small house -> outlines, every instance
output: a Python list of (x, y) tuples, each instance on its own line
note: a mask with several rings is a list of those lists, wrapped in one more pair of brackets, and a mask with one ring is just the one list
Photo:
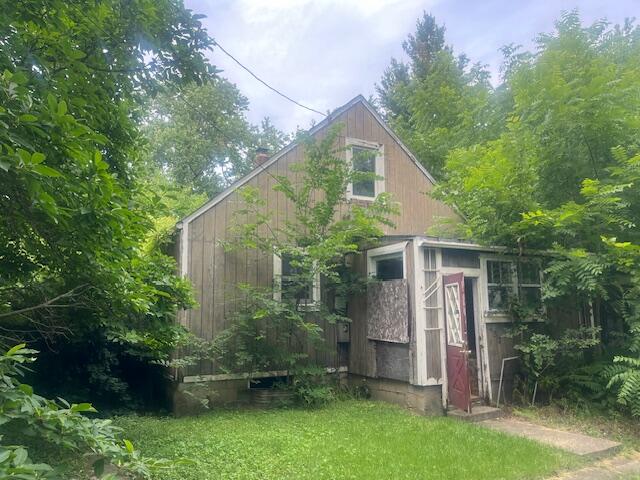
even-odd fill
[[(349, 259), (351, 269), (380, 279), (363, 294), (348, 300), (349, 325), (321, 324), (327, 349), (308, 352), (314, 361), (353, 384), (366, 384), (373, 397), (395, 402), (424, 413), (441, 413), (452, 406), (468, 412), (476, 402), (497, 403), (500, 384), (510, 385), (513, 369), (508, 359), (514, 357), (512, 341), (504, 335), (512, 320), (507, 313), (507, 297), (518, 294), (522, 301), (533, 302), (540, 300), (540, 270), (537, 262), (508, 255), (504, 249), (426, 235), (442, 217), (455, 222), (464, 221), (454, 209), (428, 195), (434, 187), (434, 179), (361, 95), (339, 108), (310, 130), (311, 135), (320, 135), (338, 121), (344, 126), (339, 142), (345, 149), (345, 162), (355, 149), (371, 150), (375, 171), (382, 178), (347, 192), (348, 202), (368, 202), (381, 192), (389, 192), (400, 207), (400, 213), (386, 230), (381, 244)], [(274, 285), (283, 268), (279, 259), (252, 251), (225, 251), (220, 242), (226, 240), (234, 211), (240, 207), (239, 188), (248, 184), (263, 191), (267, 208), (275, 214), (275, 222), (285, 222), (293, 213), (283, 194), (273, 190), (276, 175), (291, 175), (290, 166), (303, 160), (302, 146), (294, 142), (270, 157), (262, 154), (252, 172), (240, 179), (179, 223), (176, 253), (181, 274), (193, 282), (199, 307), (179, 313), (179, 321), (196, 335), (210, 340), (229, 326), (230, 315), (238, 305), (235, 285), (243, 282), (266, 287)], [(248, 383), (246, 375), (220, 372), (212, 362), (201, 362), (177, 378), (175, 400), (176, 410), (188, 409), (196, 399), (206, 398), (215, 403), (231, 403), (240, 401)], [(311, 289), (309, 303), (324, 301), (321, 287)], [(282, 372), (259, 372), (263, 378), (276, 377)]]

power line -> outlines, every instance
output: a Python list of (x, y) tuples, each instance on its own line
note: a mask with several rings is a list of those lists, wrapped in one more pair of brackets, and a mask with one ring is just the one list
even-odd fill
[(299, 102), (295, 100), (288, 96), (269, 84), (265, 81), (259, 77), (252, 71), (226, 50), (215, 40), (212, 42), (226, 55), (242, 68), (246, 71), (257, 80), (268, 88), (277, 94), (291, 102), (299, 106), (312, 112), (317, 113), (324, 116), (327, 116), (327, 114), (314, 109)]
[[(288, 96), (269, 84), (258, 76), (250, 69), (243, 64), (215, 40), (213, 40), (213, 44), (218, 47), (221, 51), (252, 76), (261, 83), (274, 92), (289, 101), (300, 107), (323, 116), (327, 116), (327, 114), (305, 105)], [(114, 39), (114, 37), (107, 32), (89, 16), (84, 15), (83, 13), (76, 8), (76, 12), (84, 16), (84, 18), (90, 21), (94, 26), (108, 37)], [(77, 7), (82, 7), (77, 0), (70, 0), (70, 3)], [(105, 69), (105, 71), (110, 71), (114, 73), (129, 73), (127, 70), (120, 72), (110, 69)]]
[[(219, 133), (223, 140), (227, 142), (227, 147), (237, 145), (236, 141), (230, 139), (226, 132), (220, 127), (212, 119), (205, 116), (197, 107), (187, 100), (185, 94), (180, 97), (203, 121), (211, 126)], [(214, 44), (218, 46), (222, 51), (263, 84), (281, 96), (301, 107), (324, 116), (328, 115), (304, 105), (290, 98), (269, 85), (257, 76), (225, 50), (214, 39)], [(84, 14), (80, 9), (82, 7), (77, 0), (69, 0), (70, 4), (77, 8), (73, 9), (84, 18), (89, 21), (108, 38), (117, 41), (111, 34), (107, 32), (89, 16)], [(258, 168), (269, 175), (279, 183), (279, 179), (266, 169), (265, 164), (260, 164)], [(122, 73), (126, 72), (114, 72), (110, 69), (104, 69), (105, 72)]]

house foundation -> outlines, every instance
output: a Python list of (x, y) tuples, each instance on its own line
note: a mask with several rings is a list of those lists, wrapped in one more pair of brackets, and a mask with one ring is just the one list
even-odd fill
[(442, 393), (440, 385), (426, 386), (411, 385), (410, 383), (396, 380), (381, 378), (374, 378), (350, 374), (348, 377), (349, 386), (353, 388), (366, 388), (373, 399), (395, 404), (399, 405), (415, 413), (422, 415), (443, 415), (444, 413), (442, 402)]
[(179, 416), (193, 415), (203, 413), (212, 408), (236, 407), (249, 404), (250, 398), (246, 379), (231, 379), (229, 380), (220, 380), (196, 382), (178, 382), (173, 384), (171, 395), (174, 415)]

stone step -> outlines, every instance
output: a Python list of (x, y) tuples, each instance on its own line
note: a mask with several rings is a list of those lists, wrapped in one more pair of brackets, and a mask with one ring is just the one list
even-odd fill
[(447, 411), (447, 415), (451, 417), (470, 422), (479, 422), (491, 419), (495, 419), (501, 417), (503, 413), (499, 408), (481, 405), (479, 406), (472, 406), (472, 411), (471, 413), (455, 408), (451, 408)]

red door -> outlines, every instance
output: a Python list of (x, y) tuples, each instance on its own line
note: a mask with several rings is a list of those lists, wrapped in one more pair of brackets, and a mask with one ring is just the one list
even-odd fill
[(447, 360), (448, 394), (450, 403), (459, 409), (471, 412), (471, 399), (468, 364), (467, 333), (465, 302), (464, 279), (463, 273), (458, 273), (443, 276), (444, 289), (446, 334), (447, 346), (446, 345)]

